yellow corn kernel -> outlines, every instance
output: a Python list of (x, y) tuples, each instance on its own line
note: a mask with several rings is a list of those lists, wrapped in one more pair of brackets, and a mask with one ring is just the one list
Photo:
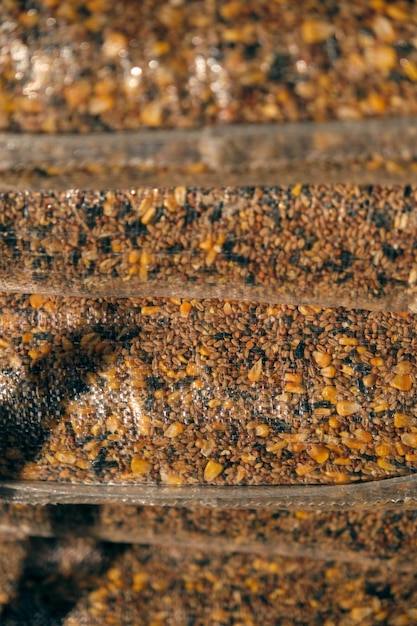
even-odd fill
[(141, 314), (144, 316), (152, 316), (158, 314), (160, 311), (161, 307), (157, 306), (145, 306), (141, 308)]
[(357, 429), (355, 433), (358, 438), (363, 441), (369, 444), (372, 440), (372, 433), (369, 431), (362, 429)]
[(295, 517), (298, 519), (305, 520), (309, 518), (310, 516), (310, 514), (309, 513), (305, 511), (301, 511), (297, 510), (296, 512), (295, 510)]
[(339, 428), (341, 424), (337, 417), (335, 416), (331, 416), (333, 417), (330, 417), (328, 422), (330, 427), (334, 429), (335, 429)]
[(174, 422), (164, 431), (164, 436), (170, 438), (174, 438), (181, 434), (184, 430), (184, 429), (183, 425), (179, 422)]
[(209, 460), (206, 465), (204, 471), (204, 480), (208, 482), (209, 482), (213, 480), (221, 474), (224, 468), (222, 464), (216, 462), (211, 460)]
[(392, 471), (396, 470), (396, 467), (383, 458), (378, 458), (377, 461), (377, 465), (382, 469), (388, 471)]
[(343, 442), (349, 449), (356, 450), (360, 450), (364, 447), (365, 443), (362, 441), (355, 439), (343, 438)]
[(350, 465), (351, 461), (349, 458), (342, 457), (338, 457), (334, 459), (333, 463), (337, 465), (345, 466)]
[(162, 121), (163, 115), (163, 111), (162, 106), (160, 101), (155, 100), (147, 103), (143, 108), (141, 112), (141, 120), (144, 125), (151, 127), (156, 127), (160, 126)]
[[(26, 333), (25, 332), (22, 336), (22, 343), (25, 344), (30, 343), (33, 339), (33, 334), (30, 332)], [(65, 350), (65, 345), (64, 348)]]
[(40, 294), (32, 294), (29, 299), (31, 307), (34, 309), (38, 309), (40, 308), (46, 303), (47, 299), (46, 297)]
[(400, 374), (396, 374), (389, 384), (392, 388), (403, 391), (409, 391), (412, 385), (412, 380), (410, 376), (406, 374), (404, 375)]
[(340, 345), (349, 346), (354, 346), (358, 345), (358, 339), (353, 337), (343, 336), (339, 338), (339, 343)]
[(321, 394), (324, 400), (326, 400), (333, 403), (336, 401), (337, 396), (337, 392), (336, 387), (330, 385), (323, 387)]
[(349, 476), (346, 474), (342, 472), (334, 471), (328, 471), (324, 474), (329, 478), (335, 483), (339, 484), (343, 484), (349, 482)]
[(297, 373), (288, 372), (284, 374), (284, 380), (289, 382), (296, 383), (301, 383), (302, 381), (302, 375), (298, 373)]
[(349, 376), (355, 376), (355, 372), (353, 368), (350, 366), (346, 364), (342, 364), (342, 365), (341, 369), (343, 373)]
[(300, 384), (291, 383), (287, 383), (285, 386), (285, 391), (289, 393), (302, 394), (306, 392), (306, 389), (304, 385)]
[(133, 458), (130, 465), (131, 465), (131, 471), (136, 474), (146, 474), (150, 472), (152, 468), (152, 464), (147, 461), (142, 459), (137, 458)]
[(374, 374), (371, 374), (364, 376), (362, 380), (364, 386), (368, 388), (373, 386), (375, 384), (376, 380), (376, 376)]
[(417, 434), (413, 433), (403, 433), (401, 436), (401, 440), (403, 444), (409, 447), (417, 447)]
[(379, 367), (383, 365), (384, 364), (384, 360), (380, 357), (374, 357), (370, 359), (370, 364), (375, 367)]
[(392, 453), (392, 449), (390, 444), (386, 443), (382, 443), (376, 446), (375, 447), (375, 453), (380, 457), (384, 457), (388, 456)]
[(408, 361), (401, 361), (393, 368), (396, 373), (400, 375), (404, 375), (409, 374), (411, 373), (413, 369), (413, 364)]
[(367, 347), (365, 346), (357, 346), (356, 350), (359, 355), (362, 355), (367, 351)]
[(301, 183), (297, 183), (291, 190), (291, 194), (295, 197), (297, 197), (299, 196), (302, 189), (302, 185)]
[(315, 468), (314, 466), (306, 464), (302, 465), (303, 464), (298, 464), (295, 470), (295, 471), (297, 475), (302, 476), (312, 472)]
[(140, 261), (141, 253), (139, 250), (132, 250), (131, 252), (130, 250), (128, 257), (128, 261), (130, 264), (134, 264)]
[(182, 476), (174, 472), (166, 470), (161, 469), (160, 471), (160, 475), (162, 483), (170, 485), (181, 485), (185, 482)]
[(262, 359), (257, 360), (255, 363), (249, 371), (248, 374), (248, 378), (251, 382), (255, 382), (259, 381), (262, 375)]
[(180, 309), (180, 313), (181, 317), (186, 318), (187, 318), (192, 309), (192, 306), (190, 302), (185, 301), (181, 303)]
[(133, 591), (141, 591), (146, 585), (148, 583), (149, 577), (147, 573), (143, 571), (144, 572), (138, 572), (134, 574), (133, 579), (133, 583), (132, 587)]
[(328, 365), (330, 366), (325, 367), (320, 370), (321, 375), (327, 378), (331, 378), (330, 379), (334, 378), (336, 374), (336, 370), (334, 366), (332, 365)]
[(330, 354), (317, 351), (313, 351), (313, 357), (318, 366), (321, 368), (327, 367), (330, 363), (332, 358)]
[(307, 450), (308, 453), (317, 463), (321, 464), (327, 461), (329, 457), (329, 451), (325, 446), (319, 445), (312, 445), (310, 449)]
[(76, 463), (77, 459), (76, 455), (70, 452), (59, 452), (59, 451), (55, 453), (55, 455), (56, 459), (61, 463), (70, 465), (74, 465)]
[(151, 222), (155, 215), (156, 211), (156, 206), (151, 206), (142, 217), (141, 220), (142, 224), (147, 225)]
[(336, 409), (337, 413), (341, 416), (348, 416), (358, 412), (361, 409), (360, 404), (354, 401), (344, 400), (337, 402)]
[(412, 418), (408, 415), (401, 413), (395, 413), (394, 416), (394, 426), (397, 428), (407, 428), (411, 424)]
[(302, 23), (301, 28), (301, 36), (303, 40), (306, 44), (312, 44), (319, 43), (326, 40), (330, 38), (333, 33), (334, 29), (333, 25), (325, 21), (316, 19), (307, 19)]
[(192, 376), (190, 377), (198, 376), (200, 373), (200, 368), (196, 363), (190, 362), (189, 362), (186, 367), (186, 372), (187, 376)]
[(267, 437), (269, 434), (270, 430), (267, 424), (260, 424), (256, 426), (255, 432), (256, 436), (263, 437)]
[(272, 443), (266, 445), (266, 451), (269, 452), (275, 452), (281, 450), (287, 446), (287, 442), (283, 440), (280, 440), (280, 441)]

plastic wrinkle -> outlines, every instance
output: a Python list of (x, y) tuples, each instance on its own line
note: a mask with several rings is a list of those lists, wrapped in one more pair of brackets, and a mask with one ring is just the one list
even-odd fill
[(53, 482), (27, 481), (0, 481), (0, 500), (19, 503), (42, 504), (97, 504), (120, 503), (144, 506), (176, 506), (211, 507), (231, 509), (246, 508), (262, 508), (300, 510), (329, 510), (352, 509), (394, 508), (402, 506), (412, 510), (417, 509), (417, 475), (401, 477), (352, 485), (329, 486), (325, 485), (316, 486), (312, 485), (269, 486), (187, 486), (96, 484), (68, 484)]

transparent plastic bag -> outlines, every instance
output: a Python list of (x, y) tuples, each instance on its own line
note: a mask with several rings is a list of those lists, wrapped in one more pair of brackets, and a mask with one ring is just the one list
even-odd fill
[(307, 122), (217, 126), (191, 130), (187, 129), (123, 131), (113, 133), (65, 134), (56, 135), (21, 133), (0, 133), (0, 189), (6, 191), (14, 190), (77, 189), (91, 190), (104, 189), (124, 189), (141, 186), (159, 187), (187, 185), (191, 186), (222, 187), (229, 185), (271, 185), (295, 185), (301, 181), (312, 184), (347, 183), (368, 184), (406, 184), (413, 180), (417, 166), (416, 139), (416, 117), (359, 121)]
[(351, 626), (358, 623), (369, 626), (381, 621), (394, 626), (415, 622), (415, 572), (372, 561), (320, 560), (306, 555), (293, 558), (288, 555), (219, 552), (210, 546), (142, 545), (111, 544), (85, 537), (70, 538), (62, 537), (57, 539), (34, 538), (0, 542), (0, 572), (2, 583), (0, 606), (2, 620), (6, 625), (38, 620), (44, 622), (61, 620), (71, 626), (79, 624), (99, 624), (105, 620), (124, 625), (139, 622), (144, 619), (151, 623), (181, 624), (186, 623), (229, 623), (238, 619), (247, 624), (261, 623), (270, 625), (317, 624)]
[[(74, 489), (58, 491), (61, 497), (84, 498), (80, 485), (86, 485), (85, 499), (105, 497), (106, 484), (188, 486), (184, 493), (109, 487), (109, 496), (137, 502), (167, 497), (198, 499), (199, 485), (216, 485), (200, 497), (217, 501), (216, 490), (222, 486), (236, 486), (236, 496), (226, 490), (219, 499), (237, 505), (240, 498), (268, 502), (297, 500), (297, 492), (270, 490), (271, 485), (322, 484), (344, 484), (412, 474), (416, 468), (415, 347), (415, 315), (313, 307), (277, 306), (228, 300), (130, 299), (91, 299), (51, 297), (36, 294), (2, 296), (1, 328), (1, 477), (13, 481), (7, 488), (19, 494), (19, 480), (33, 481), (33, 500), (41, 480), (53, 501), (55, 481), (74, 484)], [(342, 491), (334, 490), (335, 506), (349, 497)], [(264, 487), (265, 491), (247, 491), (243, 486)], [(317, 504), (324, 491), (311, 496)]]
[(172, 3), (164, 0), (142, 2), (127, 0), (115, 4), (108, 1), (61, 3), (48, 0), (37, 0), (27, 7), (13, 1), (2, 4), (0, 16), (1, 80), (0, 120), (2, 129), (45, 132), (136, 129), (143, 126), (185, 128), (216, 123), (345, 119), (416, 114), (417, 53), (411, 43), (416, 35), (414, 4), (404, 3), (401, 7), (360, 1), (339, 4), (329, 3), (313, 5), (305, 0), (295, 5), (285, 2), (215, 2), (211, 0)]
[(167, 296), (186, 298), (218, 297), (302, 305), (336, 306), (403, 311), (416, 311), (417, 279), (415, 242), (416, 232), (416, 187), (410, 186), (298, 185), (290, 187), (246, 187), (214, 189), (188, 187), (130, 189), (125, 191), (81, 192), (15, 192), (0, 195), (0, 289), (11, 291), (88, 296), (138, 297)]

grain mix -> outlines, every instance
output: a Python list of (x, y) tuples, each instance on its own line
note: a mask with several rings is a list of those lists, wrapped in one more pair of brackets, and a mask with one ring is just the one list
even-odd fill
[(410, 186), (298, 185), (288, 187), (197, 188), (193, 187), (135, 188), (123, 191), (91, 192), (13, 192), (0, 194), (0, 288), (4, 290), (91, 296), (177, 296), (185, 299), (219, 297), (287, 304), (359, 307), (403, 311), (417, 309), (417, 253), (415, 243), (417, 231), (417, 187)]
[(109, 0), (77, 1), (36, 0), (29, 5), (10, 0), (0, 6), (0, 129), (38, 132), (109, 130), (166, 127), (183, 128), (220, 123), (339, 119), (346, 120), (416, 113), (417, 55), (415, 44), (417, 30), (415, 3), (358, 0), (322, 3), (318, 1), (282, 2), (236, 0), (232, 2), (205, 0), (194, 2), (159, 0), (113, 2)]
[(344, 483), (403, 475), (415, 471), (417, 441), (415, 395), (416, 349), (415, 314), (307, 306), (277, 305), (228, 300), (183, 300), (179, 298), (95, 299), (56, 296), (3, 294), (0, 299), (1, 351), (1, 447), (0, 470), (2, 477), (61, 481), (238, 485), (270, 485), (288, 483)]

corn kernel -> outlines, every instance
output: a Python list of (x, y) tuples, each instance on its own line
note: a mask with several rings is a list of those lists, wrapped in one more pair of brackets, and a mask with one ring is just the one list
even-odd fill
[(40, 294), (32, 294), (30, 297), (30, 304), (33, 309), (38, 309), (40, 308), (46, 303), (47, 299), (46, 297)]
[(403, 433), (401, 436), (401, 440), (403, 444), (409, 447), (417, 447), (417, 434), (413, 433)]
[(301, 383), (302, 381), (302, 375), (298, 373), (288, 372), (284, 374), (284, 380), (289, 382), (296, 383)]
[(412, 421), (410, 416), (402, 413), (395, 413), (394, 416), (394, 426), (397, 428), (408, 428)]
[(131, 471), (136, 474), (146, 474), (150, 472), (152, 468), (152, 464), (147, 461), (142, 459), (137, 458), (133, 458), (131, 462)]
[(317, 351), (313, 351), (313, 357), (318, 366), (321, 368), (327, 367), (330, 363), (332, 358), (330, 354)]
[(388, 456), (390, 455), (392, 451), (391, 449), (391, 445), (387, 443), (382, 443), (376, 446), (375, 447), (375, 452), (379, 457), (383, 457)]
[(376, 381), (376, 377), (374, 374), (371, 374), (364, 376), (362, 380), (364, 386), (368, 388), (374, 386), (374, 385)]
[(332, 365), (328, 365), (330, 366), (325, 367), (320, 370), (321, 375), (324, 377), (332, 379), (333, 378), (336, 376), (336, 370), (334, 366)]
[(383, 365), (384, 364), (384, 360), (380, 357), (374, 357), (370, 359), (370, 364), (375, 367), (379, 367)]
[(383, 458), (379, 458), (378, 457), (377, 462), (378, 467), (387, 471), (392, 471), (396, 470), (396, 467), (384, 459)]
[(161, 307), (157, 306), (145, 306), (141, 308), (141, 314), (144, 316), (151, 316), (155, 315), (160, 312)]
[(162, 483), (170, 485), (181, 485), (185, 482), (184, 481), (183, 477), (177, 473), (170, 471), (162, 469), (160, 471), (160, 475)]
[(133, 579), (133, 591), (140, 591), (145, 587), (148, 582), (149, 578), (147, 573), (145, 572), (138, 572), (134, 574)]
[(267, 437), (269, 434), (270, 430), (267, 424), (260, 424), (256, 426), (255, 432), (256, 436), (263, 437)]
[(330, 385), (323, 387), (321, 394), (324, 400), (326, 400), (333, 403), (336, 401), (337, 396), (337, 392), (336, 387)]
[(192, 309), (192, 306), (190, 302), (185, 301), (181, 303), (180, 309), (180, 313), (181, 317), (186, 318), (187, 318)]
[(337, 465), (345, 466), (350, 465), (351, 461), (351, 459), (349, 458), (342, 457), (338, 457), (334, 459), (333, 463)]
[(406, 374), (404, 375), (400, 374), (396, 374), (389, 384), (392, 388), (403, 391), (409, 391), (412, 385), (412, 380), (410, 376)]
[(300, 384), (291, 383), (287, 383), (285, 386), (285, 391), (289, 393), (302, 394), (306, 392), (306, 389), (304, 385)]
[(301, 28), (301, 35), (304, 42), (308, 44), (312, 44), (319, 43), (326, 40), (330, 38), (333, 33), (334, 29), (332, 24), (322, 20), (312, 19), (307, 19), (302, 23)]
[(349, 476), (346, 474), (342, 472), (334, 471), (328, 471), (324, 474), (329, 478), (335, 483), (339, 484), (343, 484), (349, 482)]
[(300, 464), (296, 467), (295, 471), (297, 475), (302, 476), (312, 472), (315, 468), (314, 466), (306, 464), (304, 465)]
[(337, 417), (333, 416), (329, 418), (329, 426), (334, 429), (335, 429), (339, 428), (341, 424)]
[(302, 185), (301, 183), (297, 183), (291, 190), (291, 194), (295, 197), (298, 197), (302, 189)]
[(181, 434), (184, 430), (184, 429), (183, 425), (179, 422), (174, 422), (164, 431), (164, 436), (170, 438), (174, 438)]
[(157, 127), (161, 125), (163, 114), (161, 103), (158, 101), (151, 101), (145, 105), (141, 112), (141, 120), (144, 125), (151, 127)]
[(413, 364), (408, 361), (400, 361), (394, 368), (394, 370), (397, 374), (402, 375), (410, 374), (411, 373), (413, 369)]
[(223, 465), (214, 461), (210, 460), (209, 460), (206, 465), (204, 471), (204, 479), (208, 482), (212, 481), (213, 480), (222, 473), (223, 469), (224, 469)]
[(358, 345), (358, 339), (353, 337), (343, 336), (340, 338), (339, 339), (339, 343), (340, 345), (349, 346), (354, 346)]
[(61, 463), (70, 465), (74, 465), (76, 462), (77, 458), (74, 453), (68, 452), (59, 452), (59, 451), (55, 453), (55, 455), (56, 459)]
[(255, 382), (259, 381), (262, 375), (262, 359), (257, 360), (255, 363), (249, 371), (248, 374), (248, 378), (251, 382)]
[(361, 408), (360, 404), (354, 401), (343, 400), (336, 403), (336, 409), (337, 413), (341, 416), (348, 416), (358, 412)]
[(325, 462), (329, 457), (329, 451), (326, 447), (319, 445), (312, 445), (311, 448), (307, 450), (308, 454), (318, 463), (321, 464)]

